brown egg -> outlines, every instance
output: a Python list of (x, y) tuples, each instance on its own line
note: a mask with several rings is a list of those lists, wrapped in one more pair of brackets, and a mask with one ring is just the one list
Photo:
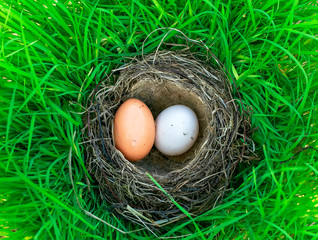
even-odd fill
[(146, 104), (141, 101), (137, 99), (132, 98), (127, 100), (120, 106), (115, 115), (114, 124), (113, 136), (116, 148), (124, 155), (126, 159), (132, 161), (136, 161), (140, 160), (146, 156), (150, 151), (154, 143), (155, 137), (155, 124), (153, 116)]

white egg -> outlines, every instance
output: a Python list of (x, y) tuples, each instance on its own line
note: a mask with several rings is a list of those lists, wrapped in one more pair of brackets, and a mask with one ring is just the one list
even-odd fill
[(194, 144), (198, 136), (199, 130), (199, 124), (198, 119), (196, 115), (193, 110), (186, 106), (182, 105), (175, 105), (165, 109), (160, 113), (156, 119), (156, 130), (155, 145), (158, 150), (164, 154), (170, 156), (174, 156), (182, 154), (189, 150)]

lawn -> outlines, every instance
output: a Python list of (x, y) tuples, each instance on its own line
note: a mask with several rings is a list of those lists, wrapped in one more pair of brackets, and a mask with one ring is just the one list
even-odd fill
[[(0, 238), (21, 239), (152, 239), (159, 237), (165, 239), (180, 237), (190, 239), (318, 239), (318, 234), (318, 126), (318, 3), (314, 1), (248, 0), (244, 1), (174, 0), (63, 1), (53, 0), (0, 0), (0, 216)], [(242, 101), (252, 112), (250, 119), (253, 130), (252, 137), (259, 160), (239, 164), (231, 183), (231, 189), (217, 207), (201, 215), (171, 224), (153, 233), (114, 214), (108, 204), (99, 198), (98, 185), (86, 171), (82, 129), (84, 125), (82, 119), (89, 96), (97, 84), (111, 74), (112, 70), (130, 61), (132, 57), (154, 52), (169, 29), (178, 29), (191, 39), (202, 41), (223, 64), (229, 72), (235, 98), (241, 97)], [(180, 32), (172, 31), (159, 49), (173, 49), (169, 43), (184, 44), (185, 40), (179, 36)], [(193, 51), (205, 52), (200, 46), (193, 46)]]

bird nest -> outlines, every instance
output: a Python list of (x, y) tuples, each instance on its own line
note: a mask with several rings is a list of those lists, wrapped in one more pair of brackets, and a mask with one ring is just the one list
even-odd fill
[[(85, 121), (86, 125), (84, 129), (88, 137), (86, 145), (86, 162), (88, 170), (96, 179), (99, 185), (101, 197), (109, 203), (114, 211), (129, 220), (148, 227), (159, 227), (185, 217), (185, 210), (194, 217), (214, 207), (222, 198), (227, 190), (237, 163), (244, 160), (244, 155), (251, 151), (247, 144), (249, 123), (244, 113), (237, 104), (242, 102), (233, 99), (231, 86), (225, 72), (219, 67), (214, 67), (207, 65), (206, 61), (201, 61), (188, 51), (162, 51), (147, 56), (140, 59), (136, 58), (116, 71), (121, 73), (114, 84), (104, 80), (91, 95), (91, 99)], [(112, 135), (114, 115), (121, 104), (129, 98), (137, 98), (147, 104), (155, 119), (161, 111), (170, 106), (180, 104), (190, 107), (198, 117), (200, 129), (198, 138), (194, 146), (187, 152), (179, 156), (167, 156), (162, 154), (154, 147), (146, 157), (138, 162), (129, 162), (115, 146)]]

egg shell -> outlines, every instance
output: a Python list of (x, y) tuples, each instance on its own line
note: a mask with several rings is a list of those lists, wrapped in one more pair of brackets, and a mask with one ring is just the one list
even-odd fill
[(147, 105), (140, 100), (133, 98), (127, 100), (120, 106), (115, 115), (114, 122), (113, 137), (115, 144), (116, 148), (124, 155), (127, 160), (132, 161), (137, 161), (143, 159), (150, 151), (154, 143), (155, 137), (155, 124), (153, 116)]
[(169, 156), (175, 156), (180, 155), (188, 151), (194, 144), (198, 136), (199, 132), (199, 124), (198, 119), (196, 115), (193, 110), (188, 107), (184, 105), (175, 105), (165, 109), (160, 113), (156, 119), (156, 130), (155, 145), (158, 150), (162, 153)]

